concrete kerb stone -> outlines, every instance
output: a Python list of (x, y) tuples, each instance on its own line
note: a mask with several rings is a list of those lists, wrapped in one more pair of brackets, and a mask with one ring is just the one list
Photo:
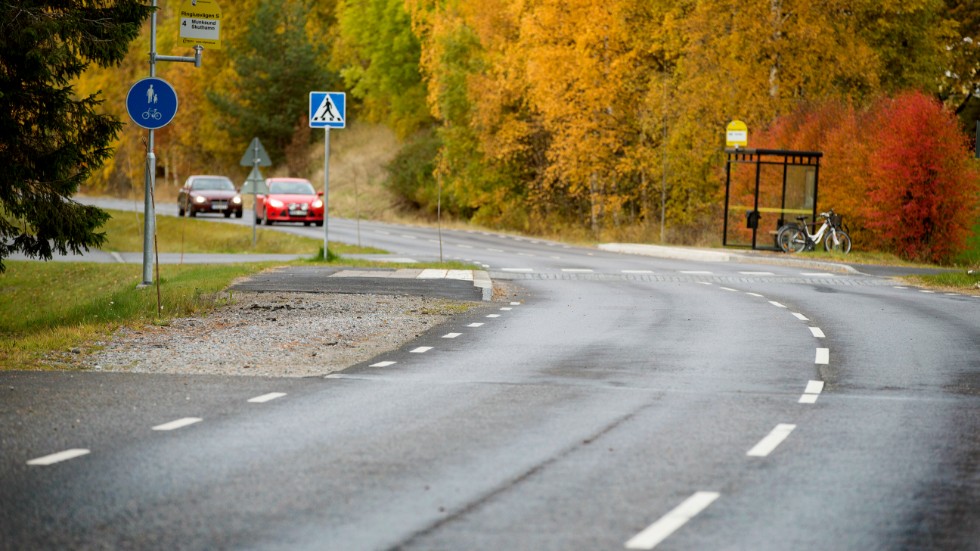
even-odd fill
[(710, 262), (739, 262), (761, 264), (783, 265), (809, 269), (817, 269), (863, 275), (860, 271), (846, 264), (791, 258), (779, 258), (769, 255), (765, 256), (708, 249), (701, 249), (642, 244), (607, 243), (598, 245), (599, 250), (671, 259)]

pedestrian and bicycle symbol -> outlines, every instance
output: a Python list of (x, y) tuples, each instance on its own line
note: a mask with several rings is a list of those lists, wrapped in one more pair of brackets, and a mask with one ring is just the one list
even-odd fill
[(158, 129), (172, 121), (176, 113), (178, 105), (178, 99), (174, 88), (168, 83), (161, 79), (152, 77), (140, 80), (132, 86), (127, 96), (127, 110), (132, 120), (138, 125), (147, 129)]
[(346, 110), (346, 95), (342, 92), (322, 92), (314, 91), (310, 92), (309, 111), (309, 126), (312, 128), (345, 128)]

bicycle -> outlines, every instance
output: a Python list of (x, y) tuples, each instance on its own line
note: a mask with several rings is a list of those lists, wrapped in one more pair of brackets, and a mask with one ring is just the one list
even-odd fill
[(809, 226), (805, 221), (807, 216), (797, 216), (797, 225), (787, 225), (780, 228), (776, 238), (779, 248), (785, 252), (799, 253), (805, 250), (810, 251), (823, 241), (825, 250), (829, 252), (840, 252), (847, 255), (851, 249), (851, 238), (843, 227), (842, 216), (835, 213), (832, 209), (827, 212), (821, 213), (817, 216), (823, 219), (823, 223), (815, 233), (810, 233)]

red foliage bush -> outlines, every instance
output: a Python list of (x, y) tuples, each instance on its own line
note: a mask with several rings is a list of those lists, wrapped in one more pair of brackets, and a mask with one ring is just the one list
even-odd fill
[(913, 92), (880, 100), (868, 109), (856, 109), (850, 104), (832, 101), (802, 106), (796, 112), (780, 118), (757, 139), (760, 147), (820, 151), (824, 153), (820, 168), (819, 209), (833, 208), (844, 216), (856, 246), (893, 252), (907, 259), (946, 262), (962, 249), (977, 215), (980, 198), (980, 172), (972, 160), (967, 137), (961, 133), (954, 117), (944, 111), (939, 103), (920, 93)]
[(968, 137), (962, 134), (955, 118), (943, 110), (940, 103), (920, 93), (907, 93), (892, 99), (880, 101), (875, 110), (876, 141), (870, 160), (870, 170), (873, 177), (868, 188), (868, 198), (877, 215), (867, 223), (893, 251), (904, 258), (936, 262), (948, 261), (962, 249), (976, 219), (980, 175), (970, 159)]

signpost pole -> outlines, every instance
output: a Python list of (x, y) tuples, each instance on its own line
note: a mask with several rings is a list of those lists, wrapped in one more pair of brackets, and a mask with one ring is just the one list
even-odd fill
[(326, 262), (329, 258), (328, 250), (329, 240), (329, 224), (328, 207), (329, 185), (329, 140), (330, 128), (325, 126), (324, 131), (324, 193), (323, 198), (324, 220), (324, 227), (323, 258)]
[[(257, 227), (256, 201), (257, 193), (252, 192), (253, 200), (253, 222), (252, 226), (253, 232), (253, 247), (255, 247), (257, 243), (257, 234), (256, 225)], [(260, 160), (258, 149), (258, 143), (256, 140), (253, 147), (253, 173), (258, 171)], [(252, 185), (257, 186), (257, 183)]]
[[(155, 185), (155, 176), (156, 166), (154, 148), (154, 130), (149, 128), (148, 132), (145, 179), (144, 184), (144, 219), (143, 252), (143, 269), (141, 287), (150, 286), (153, 282), (153, 258), (152, 254), (153, 246), (152, 238), (155, 233), (155, 211), (152, 196)], [(152, 0), (153, 11), (151, 15), (150, 38), (149, 74), (151, 78), (155, 77), (156, 48), (156, 40), (157, 0)]]

